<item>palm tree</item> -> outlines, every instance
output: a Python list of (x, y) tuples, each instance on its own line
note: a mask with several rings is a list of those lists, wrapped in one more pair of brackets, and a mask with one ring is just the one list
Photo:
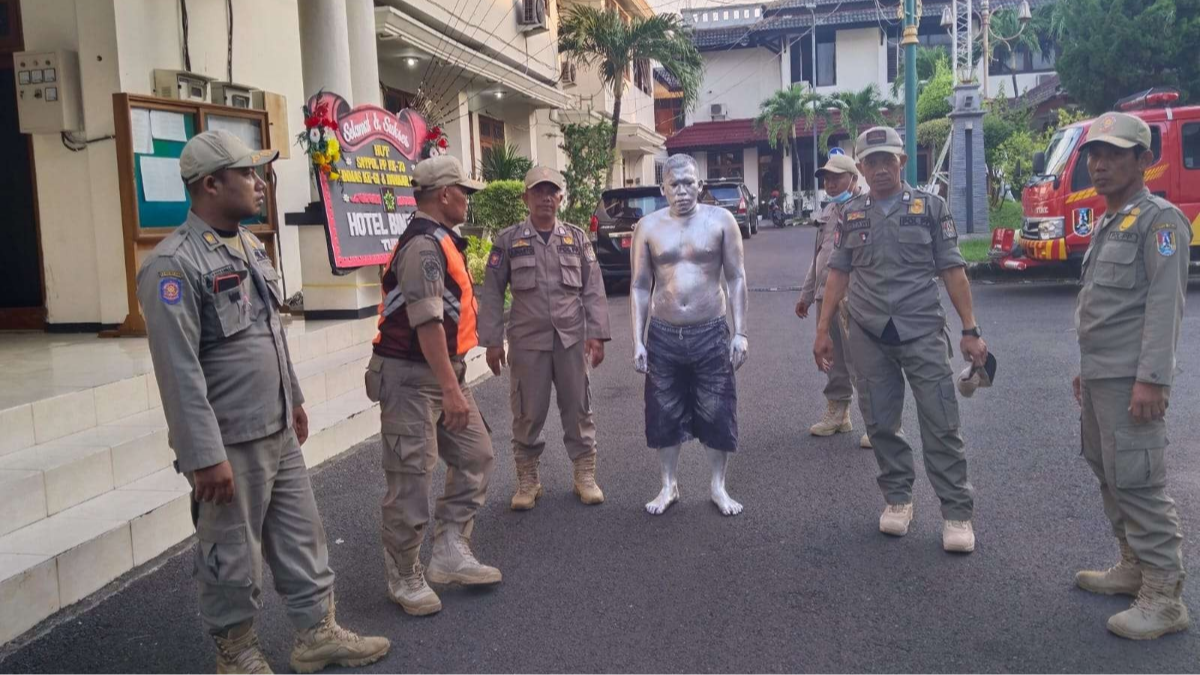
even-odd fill
[[(994, 12), (989, 20), (990, 31), (993, 36), (1001, 36), (1018, 35), (1015, 39), (1006, 42), (993, 38), (989, 43), (991, 54), (985, 55), (989, 64), (993, 58), (1006, 58), (1020, 46), (1035, 54), (1039, 54), (1043, 51), (1038, 29), (1044, 26), (1031, 25), (1027, 26), (1022, 30), (1015, 10), (1010, 8)], [(1014, 97), (1021, 94), (1017, 87), (1017, 75), (1015, 70), (1011, 73)]]
[[(688, 108), (697, 101), (705, 62), (693, 43), (688, 29), (678, 15), (660, 14), (648, 18), (634, 17), (627, 22), (617, 11), (579, 5), (569, 9), (559, 28), (559, 51), (580, 64), (597, 67), (603, 83), (612, 89), (614, 100), (612, 117), (613, 127), (609, 151), (615, 151), (623, 97), (625, 90), (625, 73), (636, 63), (647, 60), (656, 61), (679, 82), (683, 96), (683, 107)], [(609, 164), (609, 177), (613, 167)]]
[[(870, 84), (856, 92), (839, 92), (825, 98), (822, 103), (822, 115), (826, 121), (825, 129), (820, 139), (821, 150), (828, 153), (828, 143), (833, 134), (839, 130), (845, 131), (851, 139), (856, 139), (861, 130), (873, 126), (889, 124), (884, 111), (892, 104), (884, 98), (875, 84)], [(838, 117), (835, 125), (831, 111), (837, 112)]]
[[(922, 82), (928, 81), (936, 74), (939, 63), (944, 64), (948, 69), (951, 63), (950, 54), (947, 48), (916, 45), (916, 65), (919, 93)], [(904, 56), (905, 52), (901, 49), (897, 64), (897, 77), (893, 80), (891, 91), (892, 97), (899, 97), (904, 83)]]
[(755, 121), (755, 125), (766, 130), (770, 146), (774, 149), (781, 142), (791, 142), (793, 162), (797, 162), (799, 158), (799, 143), (796, 134), (796, 124), (803, 119), (810, 125), (814, 124), (819, 113), (816, 109), (821, 103), (822, 97), (809, 88), (804, 82), (793, 83), (789, 88), (779, 90), (760, 103), (760, 112)]

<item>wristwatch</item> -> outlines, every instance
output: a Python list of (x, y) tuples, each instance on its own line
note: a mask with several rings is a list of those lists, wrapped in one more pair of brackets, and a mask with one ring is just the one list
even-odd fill
[(969, 329), (962, 329), (962, 336), (966, 337), (969, 336), (978, 338), (982, 337), (981, 329), (977, 326)]

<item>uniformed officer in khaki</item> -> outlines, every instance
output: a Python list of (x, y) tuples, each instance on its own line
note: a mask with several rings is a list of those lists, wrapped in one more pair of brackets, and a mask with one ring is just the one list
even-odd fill
[[(470, 546), (476, 514), (484, 503), (495, 460), (488, 428), (465, 381), (465, 356), (477, 345), (475, 288), (465, 260), (466, 241), (452, 229), (466, 220), (469, 196), (485, 185), (468, 177), (457, 157), (439, 156), (420, 161), (411, 172), (417, 208), (383, 273), (379, 331), (365, 378), (368, 397), (380, 403), (384, 471), (388, 487), (381, 507), (382, 529), (389, 598), (413, 616), (427, 615), (440, 611), (443, 604), (428, 584), (492, 585), (503, 580), (500, 570), (478, 562)], [(446, 464), (444, 493), (436, 500), (433, 551), (427, 571), (418, 556), (429, 520), (432, 480), (439, 456)]]
[(1168, 444), (1165, 416), (1176, 371), (1176, 356), (1187, 287), (1191, 229), (1182, 211), (1168, 201), (1152, 195), (1144, 185), (1143, 172), (1154, 163), (1149, 126), (1139, 118), (1119, 113), (1107, 113), (1094, 121), (1081, 148), (1086, 150), (1087, 166), (1097, 193), (1105, 198), (1105, 213), (1095, 230), (1083, 263), (1082, 286), (1077, 302), (1076, 324), (1081, 354), (1081, 373), (1074, 381), (1075, 396), (1082, 406), (1082, 452), (1099, 480), (1104, 507), (1120, 546), (1120, 561), (1107, 571), (1081, 571), (1075, 576), (1078, 586), (1094, 593), (1136, 595), (1133, 607), (1108, 619), (1108, 629), (1130, 639), (1151, 639), (1189, 627), (1188, 612), (1181, 599), (1184, 576), (1180, 522), (1173, 499), (1166, 494), (1167, 470), (1165, 454)]
[(283, 301), (279, 278), (263, 244), (239, 223), (261, 212), (267, 193), (259, 172), (277, 157), (277, 151), (254, 151), (226, 131), (207, 131), (187, 142), (178, 161), (192, 203), (187, 220), (154, 249), (137, 274), (137, 288), (177, 468), (193, 485), (192, 513), (197, 535), (193, 574), (199, 587), (199, 612), (218, 649), (217, 672), (271, 672), (251, 624), (259, 609), (264, 555), (297, 633), (290, 663), (298, 672), (313, 672), (329, 665), (357, 667), (382, 659), (391, 645), (385, 638), (361, 638), (335, 623), (332, 574), (324, 532), (300, 446), (308, 436), (308, 422), (278, 310)]
[(880, 531), (893, 536), (905, 536), (912, 520), (913, 451), (901, 430), (906, 378), (916, 401), (926, 472), (941, 503), (943, 549), (966, 554), (974, 550), (973, 489), (969, 482), (951, 362), (952, 349), (935, 277), (941, 278), (963, 325), (960, 347), (965, 359), (983, 367), (988, 353), (974, 315), (972, 298), (955, 224), (944, 201), (936, 195), (909, 187), (900, 177), (907, 160), (900, 137), (893, 128), (875, 127), (861, 134), (854, 145), (858, 167), (871, 189), (868, 195), (856, 197), (845, 205), (835, 239), (814, 350), (818, 366), (827, 371), (834, 353), (830, 332), (838, 304), (848, 293), (850, 321), (848, 346), (855, 366), (859, 403), (880, 469), (878, 481), (887, 505), (880, 519)]
[[(854, 160), (843, 153), (829, 156), (826, 164), (815, 173), (821, 179), (829, 201), (815, 218), (818, 229), (813, 260), (802, 285), (795, 311), (798, 317), (803, 319), (808, 317), (810, 306), (816, 305), (816, 316), (820, 315), (828, 272), (828, 262), (834, 250), (833, 241), (843, 207), (849, 200), (866, 192)], [(845, 346), (848, 317), (844, 301), (829, 330), (834, 348), (834, 356), (823, 393), (827, 402), (826, 412), (819, 421), (810, 427), (810, 433), (816, 436), (830, 436), (837, 433), (846, 433), (852, 430), (849, 410), (855, 392), (852, 380), (853, 365)], [(864, 433), (860, 440), (860, 447), (871, 448), (869, 436)]]
[[(590, 397), (589, 370), (600, 365), (604, 357), (604, 342), (610, 339), (607, 305), (600, 268), (585, 231), (556, 219), (565, 186), (562, 175), (550, 168), (536, 166), (526, 174), (524, 201), (530, 212), (528, 219), (497, 234), (488, 261), (480, 309), (479, 341), (487, 348), (487, 363), (497, 376), (506, 360), (510, 370), (510, 399), (513, 415), (513, 448), (519, 486), (511, 501), (512, 510), (530, 510), (543, 492), (537, 468), (546, 443), (540, 437), (549, 409), (551, 386), (556, 390), (566, 449), (574, 464), (574, 491), (584, 504), (601, 504), (605, 497), (595, 481), (596, 455), (595, 427)], [(505, 354), (504, 295), (509, 286), (512, 290), (511, 310), (507, 328), (509, 351)]]

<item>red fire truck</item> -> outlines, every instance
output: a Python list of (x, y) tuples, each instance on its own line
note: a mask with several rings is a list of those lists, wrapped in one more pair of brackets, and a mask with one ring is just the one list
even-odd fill
[[(1079, 264), (1105, 209), (1104, 199), (1096, 193), (1087, 169), (1086, 154), (1079, 149), (1093, 120), (1086, 120), (1060, 129), (1054, 134), (1046, 151), (1036, 153), (1033, 159), (1035, 176), (1024, 189), (1022, 201), (1024, 218), (1021, 231), (997, 230), (993, 233), (991, 256), (1003, 269), (1019, 271), (1046, 265)], [(1200, 246), (1200, 106), (1171, 108), (1179, 98), (1177, 90), (1157, 88), (1120, 100), (1114, 109), (1142, 118), (1151, 128), (1154, 163), (1145, 172), (1146, 185), (1151, 192), (1176, 204), (1192, 223), (1192, 247)]]

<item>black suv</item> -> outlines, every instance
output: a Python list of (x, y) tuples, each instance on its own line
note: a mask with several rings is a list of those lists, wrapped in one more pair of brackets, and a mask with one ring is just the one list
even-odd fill
[(628, 280), (631, 275), (630, 252), (634, 227), (641, 218), (667, 206), (666, 198), (662, 194), (658, 186), (643, 186), (612, 189), (604, 192), (590, 223), (590, 232), (594, 242), (594, 247), (606, 286), (618, 280)]
[(759, 210), (756, 196), (749, 192), (745, 185), (739, 181), (729, 181), (713, 180), (704, 183), (699, 198), (700, 203), (722, 207), (731, 212), (734, 216), (744, 239), (748, 239), (758, 232), (759, 226)]

